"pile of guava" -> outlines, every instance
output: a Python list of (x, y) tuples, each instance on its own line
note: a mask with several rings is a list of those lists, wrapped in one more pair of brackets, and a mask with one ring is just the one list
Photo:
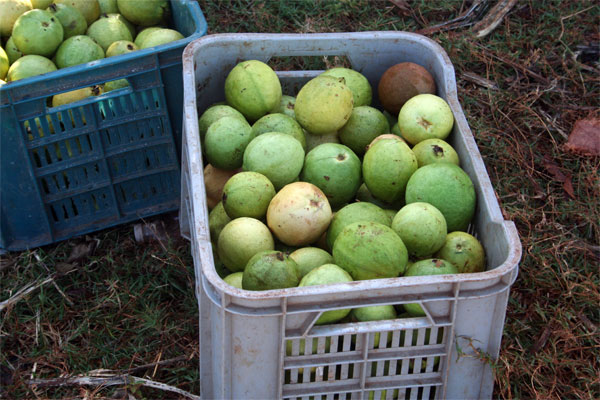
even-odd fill
[[(273, 290), (295, 287), (336, 284), (348, 285), (351, 281), (432, 275), (482, 272), (486, 269), (484, 248), (469, 231), (475, 213), (476, 191), (470, 176), (461, 168), (458, 154), (451, 144), (454, 118), (450, 105), (436, 94), (435, 80), (423, 67), (409, 63), (393, 66), (382, 77), (378, 87), (380, 106), (374, 104), (371, 82), (358, 71), (345, 67), (331, 68), (304, 83), (297, 93), (284, 93), (278, 75), (268, 64), (258, 60), (245, 60), (234, 66), (227, 74), (224, 85), (224, 101), (213, 104), (200, 113), (198, 127), (205, 166), (205, 182), (210, 234), (217, 272), (229, 284), (242, 290)], [(426, 314), (419, 304), (405, 304), (395, 307), (332, 310), (322, 313), (315, 323), (329, 324), (341, 321), (385, 319)], [(396, 91), (403, 91), (403, 98), (391, 95)]]
[[(55, 71), (57, 70), (164, 44), (185, 38), (180, 32), (168, 26), (171, 12), (169, 0), (0, 0), (0, 83), (6, 83)], [(130, 84), (124, 78), (106, 83), (102, 88), (102, 92), (124, 87)]]

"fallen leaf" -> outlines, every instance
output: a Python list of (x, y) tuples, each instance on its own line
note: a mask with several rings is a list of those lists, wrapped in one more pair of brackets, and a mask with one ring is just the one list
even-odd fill
[(574, 126), (565, 145), (565, 149), (574, 153), (587, 156), (600, 156), (600, 118), (594, 117), (579, 119)]
[(67, 263), (71, 263), (75, 262), (80, 261), (90, 256), (93, 252), (96, 246), (96, 242), (90, 240), (90, 242), (78, 244), (72, 248), (71, 253), (66, 261)]
[(405, 0), (388, 0), (394, 5), (399, 8), (402, 14), (407, 16), (411, 14), (411, 8), (407, 1)]
[(572, 185), (571, 174), (565, 174), (563, 171), (549, 156), (545, 155), (544, 158), (544, 167), (553, 177), (557, 181), (563, 184), (563, 189), (571, 198), (575, 198), (574, 190)]

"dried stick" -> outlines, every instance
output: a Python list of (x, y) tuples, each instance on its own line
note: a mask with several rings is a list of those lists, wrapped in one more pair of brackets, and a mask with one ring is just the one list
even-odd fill
[(481, 38), (486, 36), (492, 32), (501, 22), (506, 15), (513, 7), (517, 2), (519, 0), (500, 0), (486, 15), (483, 19), (476, 23), (473, 27), (473, 31), (476, 32), (476, 37)]
[(39, 280), (35, 283), (30, 283), (26, 285), (22, 288), (17, 291), (13, 296), (6, 300), (0, 302), (0, 311), (13, 304), (17, 302), (30, 293), (42, 286), (54, 280), (54, 276), (51, 276), (42, 281)]
[(39, 387), (80, 385), (101, 386), (130, 385), (139, 385), (176, 393), (190, 399), (197, 400), (201, 400), (201, 396), (197, 396), (178, 388), (158, 382), (143, 378), (126, 375), (115, 375), (103, 373), (99, 371), (97, 374), (89, 375), (81, 375), (51, 379), (31, 379), (27, 381), (27, 385), (34, 385)]

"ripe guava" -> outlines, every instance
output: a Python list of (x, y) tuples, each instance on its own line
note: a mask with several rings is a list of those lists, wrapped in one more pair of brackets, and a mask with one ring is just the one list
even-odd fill
[[(260, 135), (254, 138), (248, 145), (243, 155), (243, 170), (258, 172), (266, 176), (273, 184), (277, 191), (287, 184), (293, 182), (298, 176), (303, 166), (305, 153), (300, 142), (289, 135), (278, 132), (268, 132)], [(209, 132), (215, 124), (219, 124), (225, 117), (209, 127)], [(209, 134), (207, 133), (207, 143)]]
[(118, 5), (117, 4), (117, 0), (98, 0), (99, 5), (101, 13), (101, 14), (118, 13), (119, 13)]
[(246, 121), (235, 117), (222, 117), (211, 125), (207, 130), (204, 143), (206, 155), (209, 163), (218, 168), (231, 170), (240, 168), (245, 158), (245, 150), (254, 138), (251, 127)]
[(57, 107), (66, 104), (72, 103), (92, 96), (96, 96), (101, 94), (101, 89), (97, 86), (92, 86), (79, 89), (54, 95), (52, 98), (52, 107)]
[(219, 257), (226, 267), (232, 272), (243, 271), (251, 257), (262, 251), (274, 249), (274, 243), (272, 235), (267, 226), (257, 219), (242, 217), (230, 221), (221, 231), (219, 235), (217, 244)]
[(296, 100), (295, 97), (287, 95), (282, 95), (280, 102), (270, 113), (282, 113), (290, 117), (295, 119), (295, 113), (294, 109)]
[[(353, 280), (351, 276), (345, 270), (334, 264), (328, 263), (313, 269), (302, 278), (298, 286), (302, 287), (320, 285), (325, 285), (339, 283), (352, 282)], [(337, 322), (345, 317), (350, 313), (351, 309), (337, 309), (323, 312), (314, 324), (317, 325), (331, 324)]]
[(436, 163), (421, 167), (411, 176), (406, 186), (406, 203), (423, 202), (429, 203), (436, 207), (445, 216), (448, 232), (459, 231), (466, 231), (475, 211), (476, 197), (474, 186), (470, 178), (460, 167), (450, 163)]
[(397, 135), (390, 133), (386, 134), (380, 135), (375, 138), (366, 146), (366, 150), (368, 150), (373, 145), (380, 140), (385, 139), (391, 139), (403, 142), (405, 142), (402, 138)]
[(427, 139), (420, 142), (412, 148), (418, 163), (419, 167), (433, 163), (444, 162), (449, 162), (459, 166), (459, 158), (457, 153), (452, 146), (443, 140), (439, 139)]
[(378, 136), (389, 132), (389, 127), (386, 119), (382, 112), (370, 106), (360, 106), (353, 109), (349, 119), (345, 125), (339, 130), (338, 134), (340, 141), (351, 149), (359, 156), (363, 156), (369, 143)]
[(5, 50), (8, 57), (9, 64), (11, 65), (18, 59), (23, 56), (23, 53), (18, 49), (14, 43), (12, 36), (7, 40)]
[(275, 106), (279, 104), (282, 96), (281, 84), (277, 75), (269, 65), (257, 60), (248, 60), (239, 63), (230, 71), (225, 80), (225, 96), (227, 103), (242, 113), (249, 121), (254, 122), (271, 111)]
[[(424, 259), (426, 260), (421, 260), (414, 263), (408, 269), (404, 275), (405, 277), (416, 276), (443, 275), (446, 274), (455, 274), (459, 272), (456, 267), (450, 263), (442, 259)], [(420, 305), (416, 303), (403, 304), (404, 309), (413, 317), (421, 317), (426, 315), (424, 311)]]
[(392, 203), (404, 197), (406, 185), (412, 174), (417, 170), (418, 166), (416, 158), (407, 144), (402, 141), (395, 139), (382, 139), (373, 144), (364, 155), (362, 169), (363, 179), (368, 189), (375, 197), (388, 203)]
[(32, 6), (29, 0), (0, 0), (0, 10), (3, 10), (0, 14), (0, 36), (7, 37), (11, 36), (11, 35), (15, 21), (23, 14), (28, 11), (32, 10)]
[(296, 263), (290, 257), (284, 253), (279, 251), (264, 251), (255, 255), (249, 260), (243, 273), (242, 284), (243, 289), (248, 290), (264, 290), (279, 289), (298, 286), (299, 280)]
[(239, 271), (241, 272), (236, 272), (228, 275), (224, 278), (223, 279), (226, 283), (236, 288), (242, 289), (242, 286), (243, 272)]
[(354, 197), (361, 183), (361, 161), (351, 149), (341, 144), (330, 143), (326, 143), (318, 146), (313, 149), (306, 155), (303, 168), (300, 176), (300, 180), (312, 183), (321, 189), (328, 199), (331, 206), (335, 208), (351, 201)]
[(56, 63), (59, 68), (64, 68), (81, 64), (101, 59), (105, 57), (105, 54), (103, 49), (95, 40), (88, 36), (84, 35), (76, 35), (62, 42), (56, 53)]
[(259, 219), (265, 217), (269, 203), (275, 195), (275, 190), (273, 185), (265, 175), (255, 172), (247, 171), (236, 174), (229, 179), (223, 188), (222, 203), (226, 211), (230, 218), (249, 217)]
[(128, 20), (122, 15), (117, 12), (115, 13), (110, 13), (104, 14), (104, 13), (100, 15), (100, 18), (109, 18), (116, 19), (123, 23), (128, 29), (133, 39), (134, 38), (136, 37), (137, 33), (135, 25)]
[(451, 263), (457, 267), (459, 273), (466, 273), (483, 272), (485, 269), (485, 251), (479, 240), (469, 233), (460, 231), (456, 231), (448, 234), (444, 244), (435, 255), (435, 257), (441, 258)]
[(95, 21), (99, 18), (101, 13), (99, 4), (97, 0), (54, 0), (54, 3), (59, 4), (64, 4), (69, 5), (79, 10), (86, 20), (88, 27)]
[(139, 32), (135, 38), (135, 42), (136, 46), (140, 47), (142, 43), (147, 37), (149, 34), (155, 31), (162, 29), (162, 28), (158, 26), (153, 26), (155, 27), (149, 27), (144, 29)]
[(170, 8), (168, 0), (146, 0), (142, 1), (136, 0), (117, 0), (117, 3), (119, 11), (124, 17), (136, 25), (143, 26), (147, 26), (158, 25), (165, 22), (170, 14)]
[(64, 36), (63, 41), (73, 36), (85, 34), (87, 27), (87, 23), (84, 17), (79, 10), (71, 6), (64, 4), (51, 4), (47, 9), (47, 11), (53, 14), (58, 19), (62, 26), (64, 31)]
[(409, 256), (419, 259), (425, 258), (431, 256), (443, 246), (445, 242), (447, 233), (447, 228), (445, 219), (442, 213), (436, 208), (430, 204), (421, 202), (416, 202), (407, 205), (400, 209), (394, 217), (391, 228), (400, 236), (408, 250)]
[(52, 56), (63, 40), (64, 30), (59, 20), (51, 13), (45, 10), (34, 9), (24, 13), (18, 17), (13, 26), (12, 35), (14, 43), (23, 54), (31, 55)]
[(304, 130), (306, 142), (306, 151), (308, 152), (316, 147), (321, 144), (328, 143), (340, 143), (339, 138), (337, 132), (333, 132), (329, 134), (319, 135), (315, 135), (308, 132)]
[(303, 129), (295, 119), (287, 115), (280, 113), (271, 113), (262, 117), (253, 124), (252, 127), (255, 136), (270, 132), (279, 132), (287, 134), (293, 137), (299, 141), (305, 151), (306, 151), (306, 141)]
[(221, 201), (223, 192), (223, 188), (226, 183), (232, 176), (241, 171), (240, 169), (231, 170), (227, 170), (216, 168), (208, 163), (204, 169), (204, 182), (206, 191), (207, 203), (208, 208), (211, 209), (216, 206), (217, 203)]
[(306, 182), (294, 182), (283, 187), (272, 199), (267, 211), (267, 224), (277, 238), (282, 242), (291, 246), (304, 246), (315, 242), (328, 227), (332, 217), (332, 211), (326, 197), (318, 187)]
[[(350, 316), (353, 322), (365, 322), (369, 321), (392, 320), (398, 318), (396, 311), (393, 305), (381, 305), (377, 306), (371, 306), (356, 308), (352, 309)], [(380, 348), (381, 332), (377, 332), (374, 334), (373, 345), (374, 348)], [(392, 336), (391, 332), (384, 332), (387, 345), (391, 344)]]
[(136, 46), (133, 42), (125, 40), (120, 40), (112, 43), (108, 48), (106, 52), (106, 57), (119, 56), (117, 55), (126, 54), (140, 49)]
[(333, 263), (333, 258), (330, 253), (320, 248), (314, 247), (304, 247), (291, 252), (290, 257), (298, 264), (298, 271), (301, 278), (305, 276), (310, 271), (325, 264), (329, 264)]
[(129, 86), (129, 82), (125, 79), (117, 79), (119, 80), (115, 80), (104, 83), (104, 91), (107, 92), (123, 88)]
[(162, 28), (155, 31), (150, 32), (147, 36), (141, 43), (140, 49), (148, 48), (172, 42), (178, 40), (184, 39), (184, 36), (179, 32), (175, 30), (166, 28)]
[(223, 206), (223, 202), (219, 202), (209, 213), (209, 229), (211, 241), (216, 244), (218, 240), (220, 233), (223, 229), (231, 220), (231, 219), (227, 214)]
[(337, 211), (333, 217), (327, 232), (327, 244), (330, 249), (332, 249), (335, 241), (340, 233), (349, 225), (356, 222), (376, 222), (388, 226), (392, 225), (389, 218), (383, 209), (374, 204), (366, 202), (355, 202), (347, 205)]
[(131, 33), (125, 24), (117, 18), (99, 18), (88, 27), (86, 34), (97, 42), (103, 49), (106, 52), (109, 46), (113, 43), (120, 40), (131, 41), (133, 40)]
[(444, 139), (448, 137), (452, 129), (454, 122), (453, 114), (447, 102), (442, 98), (432, 94), (420, 94), (409, 99), (402, 107), (398, 116), (398, 126), (404, 139), (408, 142), (414, 145), (424, 140), (433, 138)]
[(25, 55), (14, 62), (9, 68), (6, 78), (7, 82), (14, 81), (50, 72), (56, 71), (57, 69), (56, 65), (50, 60), (42, 56), (36, 55)]
[(423, 93), (435, 94), (436, 90), (436, 85), (433, 77), (426, 69), (419, 65), (411, 62), (405, 62), (394, 65), (387, 69), (381, 77), (378, 86), (378, 95), (383, 107), (393, 115), (398, 115), (401, 108), (410, 98)]
[(369, 106), (372, 100), (372, 89), (370, 84), (366, 77), (357, 71), (349, 68), (340, 67), (336, 67), (327, 70), (320, 75), (323, 76), (330, 76), (338, 78), (344, 78), (344, 82), (352, 92), (354, 107)]
[(6, 77), (9, 67), (9, 62), (8, 57), (6, 53), (2, 47), (0, 47), (0, 79), (4, 80)]
[(333, 246), (333, 252), (334, 262), (348, 272), (356, 280), (361, 280), (396, 277), (403, 274), (408, 260), (408, 255), (406, 247), (400, 238), (390, 227), (380, 223), (360, 221), (347, 225), (337, 237)]
[(329, 134), (343, 127), (350, 117), (353, 107), (353, 96), (352, 92), (345, 84), (343, 78), (337, 78), (329, 76), (317, 76), (306, 83), (300, 90), (296, 98), (295, 109), (296, 119), (302, 127), (312, 134), (318, 135)]

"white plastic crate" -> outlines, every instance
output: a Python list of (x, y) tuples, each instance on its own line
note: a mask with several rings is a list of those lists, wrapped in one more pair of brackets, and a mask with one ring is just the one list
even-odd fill
[[(184, 95), (184, 135), (182, 161), (181, 232), (190, 239), (195, 268), (197, 297), (199, 305), (201, 393), (203, 398), (317, 399), (400, 398), (420, 399), (441, 398), (474, 399), (491, 398), (493, 387), (492, 369), (483, 359), (489, 355), (493, 360), (498, 356), (510, 286), (517, 277), (521, 246), (514, 223), (504, 220), (481, 157), (457, 98), (454, 69), (444, 50), (432, 40), (420, 35), (403, 32), (362, 32), (322, 34), (225, 34), (205, 36), (190, 43), (183, 53)], [(199, 114), (215, 102), (224, 100), (224, 81), (230, 69), (242, 60), (257, 59), (266, 62), (274, 56), (346, 56), (354, 68), (367, 76), (374, 90), (373, 99), (377, 103), (377, 80), (389, 66), (410, 60), (423, 66), (435, 77), (439, 95), (447, 100), (455, 116), (455, 125), (449, 141), (461, 157), (461, 165), (474, 182), (477, 195), (477, 207), (472, 230), (486, 249), (487, 271), (479, 273), (370, 280), (340, 284), (255, 292), (233, 288), (222, 281), (215, 271), (209, 234), (208, 217), (203, 176), (203, 165), (197, 122)], [(313, 326), (323, 311), (334, 309), (415, 302), (421, 304), (427, 317), (322, 326)], [(286, 94), (295, 95), (300, 85), (323, 71), (277, 71)], [(376, 332), (383, 332), (378, 343), (373, 343)], [(286, 353), (287, 341), (291, 341), (291, 351)]]

